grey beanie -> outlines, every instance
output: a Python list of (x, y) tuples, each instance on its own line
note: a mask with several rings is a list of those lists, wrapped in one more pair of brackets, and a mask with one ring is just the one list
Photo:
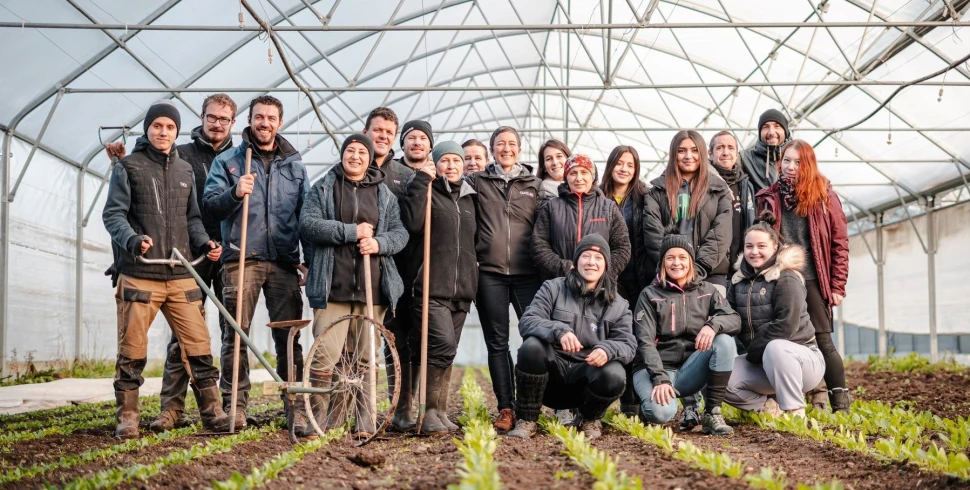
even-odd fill
[(760, 132), (766, 122), (772, 121), (777, 123), (783, 127), (785, 134), (785, 140), (787, 141), (790, 136), (789, 123), (783, 113), (775, 109), (766, 110), (760, 117), (758, 124), (759, 140), (760, 138)]
[(444, 141), (433, 147), (432, 154), (432, 158), (435, 164), (446, 154), (455, 154), (459, 156), (464, 160), (464, 152), (462, 148), (458, 143), (451, 141)]

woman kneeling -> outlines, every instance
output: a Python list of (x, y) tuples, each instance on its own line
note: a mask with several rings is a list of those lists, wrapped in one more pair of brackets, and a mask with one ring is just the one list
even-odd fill
[(565, 277), (552, 279), (545, 282), (519, 322), (519, 329), (524, 341), (518, 352), (518, 361), (515, 368), (517, 393), (516, 402), (516, 425), (508, 436), (529, 438), (536, 433), (536, 424), (542, 405), (557, 409), (577, 407), (582, 418), (581, 427), (589, 439), (600, 436), (599, 422), (607, 408), (623, 394), (626, 378), (623, 365), (632, 359), (636, 343), (632, 333), (632, 318), (627, 301), (617, 295), (615, 282), (610, 278), (610, 248), (603, 236), (592, 234), (583, 238), (575, 248), (573, 260), (575, 266)]
[(687, 236), (668, 234), (662, 240), (660, 273), (653, 283), (642, 291), (637, 302), (634, 327), (638, 343), (638, 350), (634, 360), (633, 375), (634, 387), (641, 400), (641, 418), (647, 423), (663, 424), (671, 420), (677, 412), (676, 397), (694, 395), (707, 385), (706, 401), (707, 407), (702, 418), (703, 433), (715, 435), (731, 434), (734, 430), (726, 424), (721, 413), (721, 406), (737, 353), (734, 336), (740, 330), (740, 318), (711, 283), (705, 282), (694, 266), (693, 246)]
[[(725, 400), (731, 405), (744, 410), (755, 410), (777, 416), (785, 412), (804, 416), (805, 410), (804, 394), (816, 386), (823, 377), (825, 366), (822, 354), (816, 344), (814, 329), (807, 310), (805, 282), (801, 273), (806, 261), (804, 249), (796, 245), (782, 245), (780, 237), (773, 227), (775, 217), (770, 213), (763, 213), (760, 221), (745, 232), (744, 248), (739, 269), (732, 279), (728, 297), (729, 301), (739, 312), (743, 322), (739, 339), (748, 353), (737, 358), (734, 371), (730, 379)], [(766, 395), (776, 394), (777, 402)]]

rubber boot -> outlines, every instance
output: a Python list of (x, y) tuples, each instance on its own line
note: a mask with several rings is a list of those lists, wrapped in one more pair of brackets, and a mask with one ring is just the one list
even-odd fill
[(366, 438), (372, 435), (376, 432), (376, 424), (375, 415), (370, 400), (372, 381), (367, 368), (363, 368), (364, 370), (361, 374), (363, 380), (360, 386), (360, 390), (356, 391), (352, 401), (354, 408), (355, 426), (354, 433), (361, 437)]
[(417, 366), (409, 363), (402, 363), (401, 368), (401, 382), (398, 403), (389, 426), (390, 430), (397, 432), (405, 432), (413, 430), (416, 425), (416, 421), (412, 416), (412, 406), (414, 389), (417, 383), (418, 371)]
[(833, 413), (842, 412), (849, 413), (852, 400), (848, 388), (834, 388), (828, 391), (829, 398)]
[(527, 439), (536, 434), (536, 422), (541, 411), (543, 395), (548, 381), (548, 374), (542, 374), (538, 375), (527, 373), (516, 368), (515, 372), (517, 389), (516, 404), (516, 416), (518, 420), (515, 424), (513, 429), (507, 432), (508, 436)]
[[(309, 397), (310, 408), (312, 412), (313, 418), (317, 425), (322, 430), (326, 430), (329, 404), (331, 395), (329, 394), (311, 394)], [(309, 381), (311, 387), (316, 388), (327, 389), (331, 387), (332, 381), (330, 373), (316, 375), (311, 371)], [(303, 437), (314, 439), (319, 435), (313, 425), (308, 421), (302, 434), (297, 434)]]
[(227, 432), (229, 428), (229, 418), (223, 410), (220, 404), (220, 394), (218, 386), (214, 384), (206, 388), (199, 389), (199, 394), (201, 398), (199, 401), (199, 410), (204, 429), (214, 432)]
[(115, 437), (122, 438), (134, 438), (139, 436), (139, 427), (140, 410), (138, 396), (138, 389), (126, 391), (116, 391), (116, 413), (117, 423)]
[(806, 394), (806, 400), (809, 405), (818, 410), (825, 410), (828, 399), (827, 394), (827, 389), (824, 378), (817, 386)]
[(440, 421), (438, 417), (439, 405), (442, 396), (440, 396), (444, 382), (446, 370), (428, 365), (427, 380), (427, 389), (426, 412), (420, 430), (422, 434), (439, 434), (448, 432), (449, 428)]
[(453, 366), (449, 366), (445, 372), (442, 386), (440, 390), (437, 415), (439, 421), (449, 429), (453, 431), (459, 429), (459, 426), (453, 423), (449, 418), (447, 414), (448, 405), (450, 390), (450, 381), (451, 379)]

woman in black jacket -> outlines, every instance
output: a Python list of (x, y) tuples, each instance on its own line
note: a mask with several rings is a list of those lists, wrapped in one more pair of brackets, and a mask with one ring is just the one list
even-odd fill
[(577, 154), (567, 158), (565, 166), (565, 178), (568, 188), (561, 186), (559, 197), (546, 202), (538, 211), (532, 241), (532, 255), (543, 279), (563, 277), (574, 267), (573, 254), (577, 242), (587, 235), (598, 234), (608, 241), (611, 251), (611, 268), (609, 273), (614, 283), (630, 259), (630, 239), (622, 213), (612, 201), (606, 198), (595, 184), (595, 167), (587, 155)]
[(658, 276), (639, 296), (636, 307), (634, 328), (639, 344), (633, 367), (635, 389), (641, 400), (641, 417), (645, 423), (665, 424), (677, 413), (676, 395), (690, 396), (707, 386), (707, 408), (702, 418), (703, 433), (717, 435), (733, 433), (733, 429), (726, 424), (721, 413), (721, 405), (737, 353), (734, 336), (740, 329), (740, 318), (715, 288), (698, 274), (693, 259), (693, 249), (688, 238), (682, 235), (669, 234), (663, 239), (661, 250), (663, 259)]
[[(431, 230), (435, 238), (432, 242), (430, 257), (430, 282), (428, 316), (428, 372), (427, 407), (421, 432), (433, 434), (458, 429), (457, 425), (448, 420), (446, 412), (452, 367), (465, 319), (478, 288), (478, 268), (475, 250), (476, 212), (473, 197), (475, 191), (463, 180), (464, 156), (462, 148), (456, 143), (448, 141), (436, 144), (432, 152), (435, 168), (427, 166), (416, 172), (407, 187), (408, 197), (402, 209), (402, 221), (412, 236), (420, 236), (424, 231), (428, 191), (430, 184), (432, 209)], [(411, 312), (415, 326), (421, 324), (422, 305), (417, 299), (423, 295), (422, 264), (412, 285), (415, 300)], [(409, 407), (399, 406), (402, 418), (410, 413)], [(416, 250), (416, 257), (423, 257), (423, 240)], [(410, 352), (420, 354), (420, 345), (411, 345)], [(419, 359), (410, 359), (411, 365), (419, 365)], [(409, 397), (401, 402), (411, 403)], [(434, 178), (435, 169), (440, 177)]]
[[(806, 264), (805, 251), (798, 245), (782, 245), (782, 240), (774, 228), (775, 217), (770, 213), (762, 213), (761, 221), (746, 231), (744, 248), (738, 271), (733, 277), (728, 295), (729, 302), (738, 312), (742, 320), (741, 332), (738, 337), (747, 353), (737, 358), (727, 389), (726, 402), (740, 409), (761, 411), (777, 416), (784, 412), (804, 416), (805, 410), (804, 394), (816, 386), (822, 378), (825, 370), (825, 361), (815, 341), (815, 333), (807, 309), (805, 280), (800, 272)], [(777, 402), (766, 395), (776, 394)]]
[(576, 265), (565, 277), (546, 281), (519, 322), (519, 329), (524, 341), (518, 352), (518, 361), (515, 368), (517, 388), (516, 424), (509, 436), (528, 438), (535, 434), (539, 413), (543, 405), (556, 409), (577, 407), (583, 421), (581, 425), (588, 439), (600, 436), (599, 421), (607, 409), (623, 392), (625, 381), (624, 365), (632, 359), (636, 344), (631, 329), (632, 317), (627, 302), (616, 294), (616, 286), (608, 271), (612, 267), (609, 244), (599, 234), (590, 234), (582, 239), (575, 248), (573, 259)]

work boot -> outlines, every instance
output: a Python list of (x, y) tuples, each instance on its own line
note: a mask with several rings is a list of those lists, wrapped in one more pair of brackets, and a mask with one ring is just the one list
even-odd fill
[[(239, 390), (237, 394), (236, 420), (234, 429), (237, 431), (257, 423), (256, 419), (248, 414), (247, 410), (248, 404), (248, 392)], [(222, 392), (222, 405), (223, 411), (227, 416), (231, 416), (231, 392)], [(201, 407), (201, 392), (196, 393), (197, 400)]]
[(710, 409), (704, 411), (702, 422), (702, 433), (710, 435), (725, 435), (733, 433), (733, 428), (727, 424), (721, 412), (721, 406), (716, 406)]
[(175, 426), (180, 424), (181, 415), (173, 410), (163, 410), (153, 420), (150, 425), (150, 430), (157, 432), (163, 432), (173, 430)]
[(292, 420), (294, 434), (298, 435), (302, 434), (306, 431), (307, 421), (304, 401), (302, 395), (295, 396), (292, 402), (286, 394), (283, 397), (285, 417), (287, 421), (287, 429), (291, 429), (289, 425)]
[[(325, 394), (310, 394), (309, 397), (310, 408), (317, 425), (321, 430), (326, 430), (329, 404), (330, 400), (330, 393)], [(311, 388), (327, 389), (331, 387), (332, 381), (330, 373), (316, 375), (311, 371), (309, 380)], [(318, 437), (318, 434), (312, 423), (308, 421), (302, 434), (297, 434), (303, 437), (314, 439)]]
[(450, 382), (453, 368), (450, 366), (445, 372), (442, 382), (442, 386), (440, 390), (437, 416), (439, 421), (449, 429), (453, 431), (459, 429), (459, 426), (453, 423), (449, 418), (447, 414), (448, 403), (450, 391)]
[(126, 391), (115, 391), (116, 401), (116, 413), (117, 423), (115, 437), (120, 438), (134, 438), (139, 436), (139, 427), (140, 410), (138, 396), (138, 389)]
[(585, 436), (587, 440), (590, 440), (601, 437), (602, 431), (600, 420), (589, 420), (583, 422), (581, 429)]
[(833, 413), (842, 412), (849, 413), (852, 401), (848, 388), (834, 388), (828, 391), (830, 403), (832, 408)]
[(562, 409), (554, 411), (558, 420), (562, 425), (567, 426), (574, 424), (577, 420), (576, 409)]
[(400, 379), (401, 379), (399, 399), (389, 426), (390, 430), (397, 432), (405, 432), (413, 430), (416, 425), (416, 420), (412, 418), (412, 406), (414, 389), (416, 385), (416, 380), (418, 376), (418, 366), (402, 362)]
[(683, 414), (682, 419), (679, 425), (679, 430), (683, 432), (691, 431), (693, 428), (701, 424), (698, 408), (697, 404), (688, 404), (683, 407)]
[[(223, 410), (220, 404), (220, 395), (218, 386), (214, 384), (208, 387), (199, 389), (199, 394), (201, 398), (198, 403), (200, 415), (204, 429), (214, 432), (227, 432), (229, 428), (229, 418)], [(243, 413), (243, 421), (246, 417)], [(237, 419), (239, 414), (237, 411)]]
[(441, 391), (446, 384), (445, 377), (447, 370), (428, 365), (427, 374), (427, 402), (425, 415), (420, 430), (421, 434), (439, 434), (447, 432), (451, 429), (442, 423), (438, 417), (441, 399)]
[(757, 411), (758, 413), (765, 414), (769, 415), (773, 417), (780, 417), (783, 413), (778, 404), (777, 401), (771, 398), (767, 398), (762, 408)]
[(827, 389), (824, 378), (817, 386), (806, 394), (806, 400), (809, 405), (818, 410), (826, 410), (828, 400), (827, 393)]
[(360, 390), (354, 390), (355, 395), (350, 402), (355, 408), (354, 416), (355, 418), (355, 427), (353, 432), (360, 438), (367, 438), (374, 434), (377, 429), (374, 411), (370, 401), (371, 388), (372, 384), (371, 377), (368, 371), (370, 367), (366, 367), (361, 368), (362, 383), (360, 385)]
[(507, 432), (506, 436), (525, 439), (529, 439), (537, 433), (537, 423), (533, 421), (528, 421), (520, 419), (515, 423), (514, 429)]
[[(342, 386), (337, 386), (337, 390), (331, 393), (328, 404), (326, 424), (323, 428), (325, 431), (342, 426), (348, 417), (348, 403), (354, 391), (345, 384)], [(336, 373), (331, 375), (331, 386), (339, 385), (340, 381)]]
[(508, 432), (515, 425), (516, 421), (515, 412), (511, 409), (501, 409), (498, 416), (492, 426), (499, 432)]

